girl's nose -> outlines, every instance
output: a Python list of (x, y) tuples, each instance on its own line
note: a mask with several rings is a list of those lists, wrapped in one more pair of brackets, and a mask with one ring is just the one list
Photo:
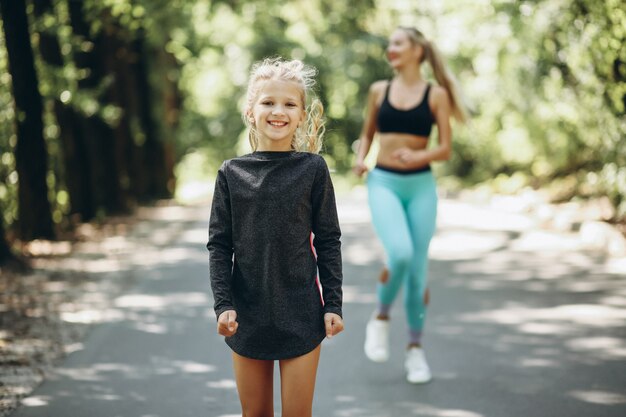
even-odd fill
[(274, 107), (272, 111), (272, 114), (283, 114), (284, 112), (284, 110), (283, 106), (279, 105), (278, 105)]

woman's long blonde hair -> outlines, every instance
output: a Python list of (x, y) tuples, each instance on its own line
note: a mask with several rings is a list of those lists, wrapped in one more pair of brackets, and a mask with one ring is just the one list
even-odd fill
[(245, 107), (242, 114), (244, 122), (249, 129), (248, 138), (253, 151), (258, 148), (258, 133), (254, 126), (249, 119), (255, 102), (259, 92), (258, 82), (268, 80), (278, 80), (294, 82), (301, 88), (302, 107), (306, 112), (305, 121), (296, 131), (291, 144), (293, 150), (318, 154), (322, 146), (322, 139), (324, 131), (323, 104), (314, 96), (307, 107), (307, 97), (312, 96), (311, 90), (315, 82), (316, 69), (303, 63), (299, 60), (285, 60), (279, 57), (265, 59), (254, 64), (252, 68), (247, 90)]
[(466, 108), (462, 101), (454, 78), (448, 69), (441, 54), (435, 44), (427, 39), (422, 32), (412, 27), (407, 27), (401, 26), (397, 28), (407, 33), (412, 43), (419, 45), (423, 48), (424, 53), (422, 55), (421, 62), (427, 60), (431, 66), (436, 80), (439, 84), (447, 90), (451, 103), (452, 116), (460, 122), (465, 122), (468, 117)]

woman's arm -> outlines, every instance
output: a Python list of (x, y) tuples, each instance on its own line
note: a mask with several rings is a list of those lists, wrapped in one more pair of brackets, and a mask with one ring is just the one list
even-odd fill
[(354, 173), (360, 176), (367, 171), (364, 161), (371, 147), (376, 130), (376, 122), (380, 98), (381, 94), (384, 90), (388, 81), (382, 80), (374, 83), (370, 86), (368, 96), (366, 107), (366, 114), (362, 130), (359, 139), (359, 147), (357, 154), (355, 165), (353, 169)]

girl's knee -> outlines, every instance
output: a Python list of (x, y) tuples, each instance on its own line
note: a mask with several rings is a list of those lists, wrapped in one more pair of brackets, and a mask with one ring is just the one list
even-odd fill
[(242, 417), (274, 417), (274, 413), (272, 408), (268, 409), (266, 407), (266, 409), (244, 410), (242, 412)]
[(308, 407), (297, 407), (291, 409), (283, 410), (281, 416), (284, 417), (311, 417), (312, 415), (312, 407), (306, 408)]

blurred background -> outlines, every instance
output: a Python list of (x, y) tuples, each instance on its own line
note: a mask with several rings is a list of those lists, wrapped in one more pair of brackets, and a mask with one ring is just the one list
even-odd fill
[(68, 239), (77, 225), (131, 212), (139, 205), (173, 197), (183, 203), (207, 200), (220, 161), (249, 151), (240, 110), (251, 63), (269, 55), (302, 59), (320, 70), (315, 90), (327, 109), (327, 137), (323, 152), (342, 190), (359, 182), (350, 174), (354, 144), (362, 125), (366, 92), (373, 81), (393, 76), (383, 56), (387, 37), (398, 24), (417, 27), (441, 49), (459, 82), (472, 113), (468, 125), (454, 127), (454, 150), (452, 160), (436, 167), (442, 188), (458, 190), (481, 185), (506, 194), (530, 188), (548, 190), (553, 202), (602, 197), (609, 208), (602, 214), (607, 222), (622, 223), (626, 217), (626, 8), (623, 0), (439, 0), (421, 1), (395, 0), (220, 1), (200, 0), (0, 0), (0, 213), (0, 263), (10, 262), (25, 243), (38, 239)]

